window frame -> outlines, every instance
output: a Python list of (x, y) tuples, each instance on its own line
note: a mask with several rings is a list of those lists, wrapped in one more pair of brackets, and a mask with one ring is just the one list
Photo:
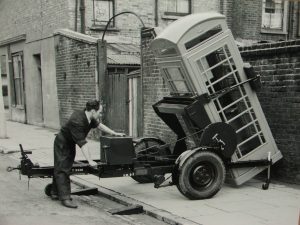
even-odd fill
[[(12, 69), (12, 76), (11, 80), (12, 82), (11, 86), (13, 94), (11, 96), (11, 102), (12, 106), (17, 108), (24, 109), (25, 105), (25, 99), (24, 80), (24, 61), (23, 52), (16, 52), (11, 55)], [(18, 68), (19, 72), (18, 77), (14, 77), (16, 76), (15, 71), (14, 58), (17, 57), (18, 57)], [(18, 79), (19, 81), (20, 95), (20, 99), (17, 99), (16, 83), (15, 80)]]
[(1, 59), (0, 57), (1, 63), (0, 61), (1, 65), (1, 77), (7, 77), (7, 60), (6, 55), (0, 55)]
[(262, 0), (261, 3), (262, 3), (261, 26), (261, 33), (281, 34), (287, 34), (287, 30), (288, 14), (288, 5), (289, 7), (288, 1), (284, 0), (282, 0), (283, 8), (283, 19), (282, 28), (278, 29), (279, 28), (268, 28), (262, 27), (263, 23), (263, 16), (265, 12), (264, 1), (268, 1), (266, 0)]
[(3, 79), (5, 78), (6, 79), (8, 78), (7, 73), (7, 60), (6, 55), (0, 55), (0, 60), (1, 66), (0, 64), (1, 70), (1, 74), (0, 79), (2, 79), (2, 93), (3, 97), (8, 97), (8, 85), (3, 83)]
[[(181, 16), (185, 16), (191, 14), (192, 8), (192, 0), (187, 0), (188, 2), (188, 12), (180, 12), (176, 11), (178, 12), (169, 11), (166, 9), (166, 11), (164, 13), (165, 16), (176, 16), (180, 17)], [(182, 0), (172, 0), (173, 1), (176, 1), (177, 2)], [(168, 2), (166, 4), (166, 6), (167, 8)], [(171, 0), (167, 0), (168, 1), (170, 1), (172, 1)]]
[[(115, 0), (92, 0), (93, 5), (92, 6), (93, 14), (92, 18), (92, 22), (91, 29), (98, 29), (103, 30), (105, 27), (110, 18), (114, 16), (115, 14)], [(112, 15), (108, 15), (111, 17), (106, 21), (102, 21), (107, 23), (104, 24), (100, 24), (96, 22), (97, 20), (95, 10), (96, 9), (95, 2), (101, 2), (99, 1), (106, 2), (112, 2)], [(115, 19), (113, 19), (110, 23), (108, 27), (108, 29), (115, 29)]]

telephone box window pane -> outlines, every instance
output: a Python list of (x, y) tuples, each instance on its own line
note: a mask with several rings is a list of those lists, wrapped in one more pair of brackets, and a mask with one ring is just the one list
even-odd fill
[(235, 66), (232, 65), (232, 58), (229, 50), (227, 46), (228, 45), (226, 45), (211, 53), (204, 57), (200, 60), (197, 61), (197, 64), (201, 72), (204, 73), (208, 80), (212, 81), (213, 82), (223, 76), (225, 75), (223, 74), (229, 73), (235, 70)]
[(179, 93), (190, 93), (191, 91), (188, 87), (188, 86), (182, 73), (180, 68), (174, 67), (170, 68), (168, 68), (164, 69), (165, 73), (169, 83), (172, 90), (172, 92)]
[(252, 138), (248, 141), (244, 143), (240, 146), (239, 147), (240, 153), (241, 151), (242, 156), (244, 156), (249, 153), (251, 152), (260, 146), (261, 144), (259, 137), (260, 136), (256, 136)]
[(183, 80), (183, 77), (179, 69), (180, 68), (176, 68), (175, 67), (171, 68), (167, 68), (168, 72), (169, 76), (170, 74), (170, 79), (173, 80)]
[(180, 92), (183, 93), (181, 92), (185, 93), (189, 92), (187, 87), (185, 83), (186, 82), (177, 81), (175, 81), (173, 82), (177, 90), (177, 92)]
[(240, 117), (235, 120), (231, 121), (229, 124), (237, 131), (242, 128), (245, 124), (248, 124), (252, 122), (252, 116), (251, 118), (250, 114), (247, 113), (240, 116)]
[(221, 108), (223, 109), (237, 100), (241, 99), (242, 97), (242, 96), (239, 90), (235, 89), (228, 93), (221, 96), (217, 99), (219, 101), (220, 105)]
[[(252, 124), (243, 129), (238, 132), (239, 141), (237, 142), (242, 142), (248, 139), (253, 136), (257, 133), (256, 129), (255, 124)], [(260, 131), (261, 130), (257, 131), (260, 132)]]

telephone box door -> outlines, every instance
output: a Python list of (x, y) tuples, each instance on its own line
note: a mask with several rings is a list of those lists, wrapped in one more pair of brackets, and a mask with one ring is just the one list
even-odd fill
[[(206, 110), (212, 121), (217, 122), (223, 121), (233, 126), (236, 131), (238, 139), (238, 145), (235, 153), (232, 158), (232, 161), (254, 160), (267, 158), (270, 151), (273, 162), (279, 160), (282, 156), (277, 148), (269, 127), (262, 110), (255, 92), (251, 88), (248, 82), (239, 86), (228, 93), (215, 98), (206, 105)], [(233, 38), (231, 32), (226, 32), (222, 35), (207, 42), (205, 47), (202, 45), (193, 49), (189, 52), (185, 54), (184, 58), (192, 71), (189, 73), (194, 83), (199, 94), (204, 93), (213, 94), (221, 90), (241, 83), (247, 80), (246, 74), (243, 69), (243, 62)], [(265, 168), (252, 168), (232, 169), (231, 172), (233, 180), (236, 184), (240, 184), (250, 179)]]

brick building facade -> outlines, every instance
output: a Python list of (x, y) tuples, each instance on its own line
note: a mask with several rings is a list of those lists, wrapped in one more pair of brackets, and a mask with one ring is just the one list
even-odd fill
[(59, 127), (56, 87), (54, 48), (53, 31), (59, 28), (68, 27), (68, 17), (66, 17), (68, 10), (67, 1), (14, 1), (4, 0), (0, 2), (0, 54), (5, 64), (9, 83), (8, 87), (9, 103), (9, 115), (12, 120), (22, 122), (55, 128)]
[[(8, 95), (10, 115), (12, 120), (49, 127), (58, 128), (60, 125), (58, 117), (59, 112), (57, 99), (55, 58), (53, 33), (56, 29), (65, 28), (75, 31), (80, 31), (83, 23), (86, 33), (97, 38), (101, 38), (107, 20), (114, 15), (126, 11), (131, 11), (137, 14), (147, 27), (158, 27), (162, 29), (175, 20), (187, 14), (208, 11), (218, 11), (225, 15), (228, 24), (236, 38), (240, 41), (248, 44), (261, 40), (293, 39), (299, 36), (299, 3), (295, 1), (284, 1), (256, 0), (252, 1), (240, 0), (213, 0), (209, 1), (203, 0), (194, 1), (190, 0), (161, 0), (143, 0), (143, 4), (138, 0), (108, 0), (104, 1), (98, 0), (88, 0), (84, 1), (74, 0), (36, 1), (22, 0), (2, 0), (0, 4), (0, 49), (1, 61), (6, 65), (8, 82)], [(110, 43), (133, 44), (140, 45), (141, 40), (140, 33), (141, 23), (133, 14), (124, 14), (114, 19), (106, 32), (105, 39)], [(275, 19), (267, 21), (268, 16)], [(282, 23), (276, 17), (282, 17)], [(81, 18), (85, 18), (85, 24)], [(264, 28), (261, 27), (264, 20)], [(81, 5), (82, 1), (86, 5)]]

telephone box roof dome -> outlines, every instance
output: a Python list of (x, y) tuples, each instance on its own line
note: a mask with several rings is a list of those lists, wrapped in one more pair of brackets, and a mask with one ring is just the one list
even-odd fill
[(203, 13), (191, 14), (189, 15), (179, 19), (172, 23), (157, 36), (156, 39), (166, 39), (174, 43), (177, 43), (184, 34), (185, 34), (191, 29), (195, 26), (202, 23), (207, 21), (221, 19), (225, 19), (225, 16), (219, 13), (215, 12), (205, 12), (207, 13)]

